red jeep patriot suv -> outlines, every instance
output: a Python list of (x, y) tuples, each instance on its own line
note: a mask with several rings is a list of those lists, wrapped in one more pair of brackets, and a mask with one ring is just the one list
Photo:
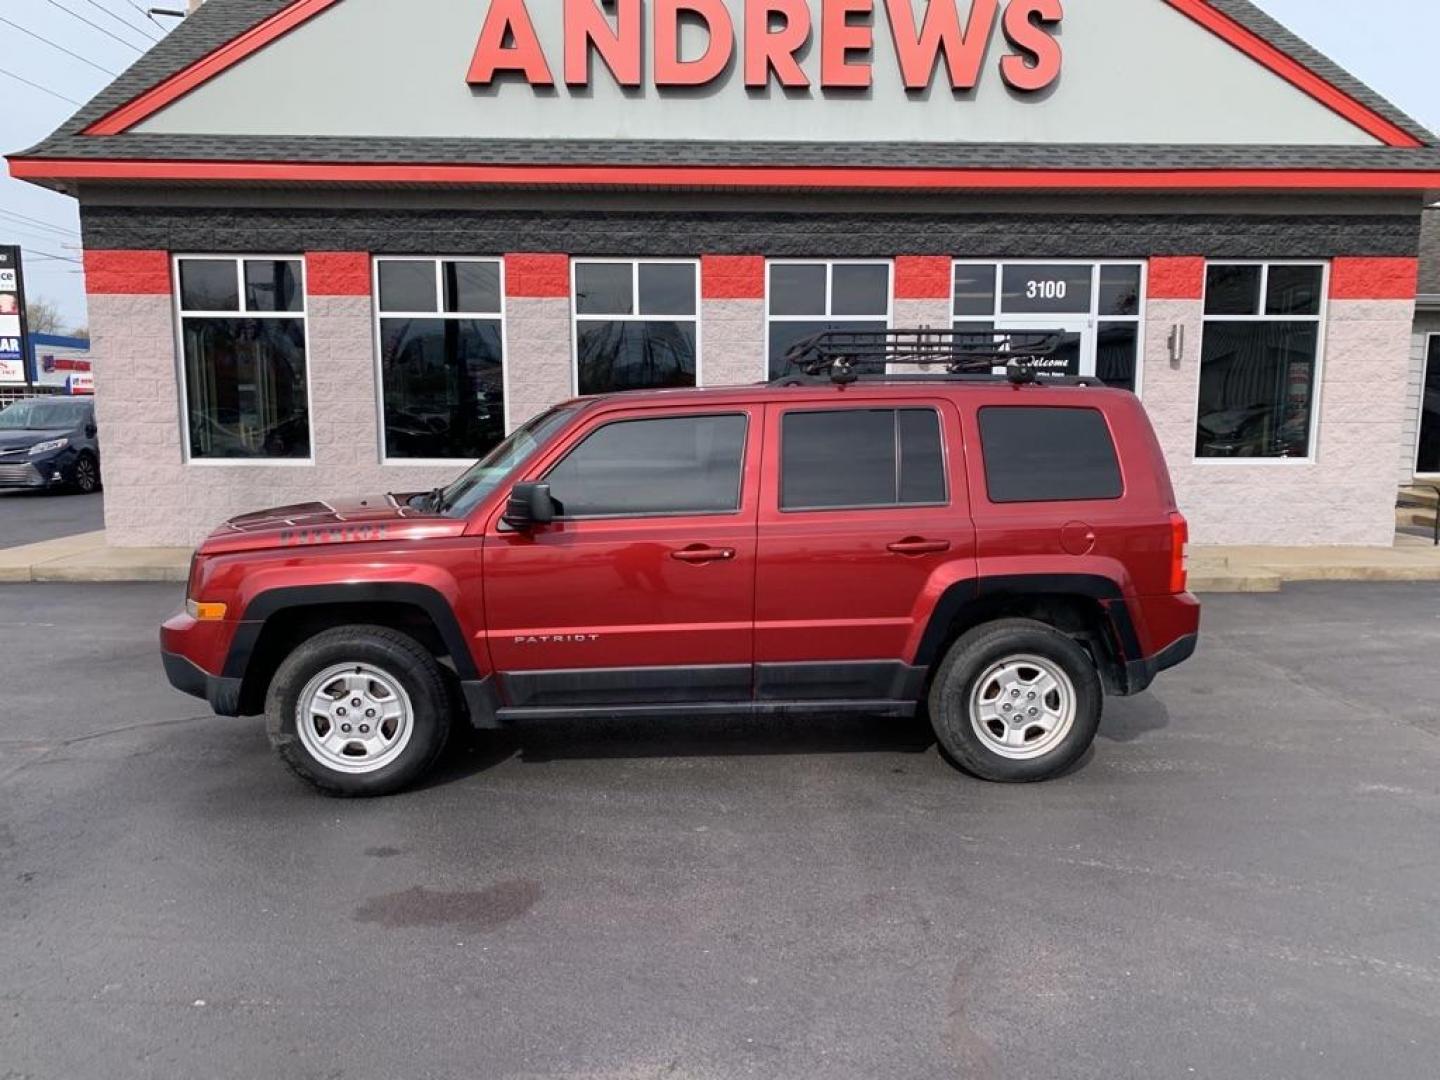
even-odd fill
[[(167, 677), (226, 716), (265, 714), (272, 743), (294, 772), (334, 795), (378, 795), (404, 788), (433, 765), (457, 717), (482, 730), (534, 718), (859, 712), (899, 718), (927, 712), (941, 746), (965, 770), (991, 781), (1050, 779), (1075, 764), (1095, 738), (1105, 694), (1134, 695), (1196, 650), (1200, 605), (1186, 590), (1186, 531), (1156, 438), (1136, 397), (1085, 379), (1036, 379), (1050, 345), (1009, 336), (893, 331), (819, 336), (796, 350), (797, 376), (759, 387), (639, 392), (573, 401), (533, 419), (450, 486), (424, 495), (296, 505), (234, 519), (205, 540), (193, 560), (185, 609), (162, 627)], [(916, 375), (884, 374), (904, 364), (924, 365)]]

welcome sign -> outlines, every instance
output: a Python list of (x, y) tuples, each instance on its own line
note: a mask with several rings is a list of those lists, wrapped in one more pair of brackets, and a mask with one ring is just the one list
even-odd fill
[[(787, 89), (864, 90), (873, 84), (872, 56), (883, 40), (894, 50), (906, 91), (923, 91), (930, 87), (940, 67), (952, 91), (972, 91), (981, 80), (983, 61), (999, 28), (1009, 49), (998, 62), (999, 76), (1013, 90), (1035, 93), (1052, 85), (1060, 76), (1063, 55), (1057, 32), (1063, 16), (1062, 0), (928, 0), (919, 13), (911, 0), (821, 0), (818, 7), (809, 0), (747, 0), (739, 11), (722, 0), (564, 0), (562, 56), (547, 55), (526, 0), (491, 0), (466, 80), (473, 86), (488, 86), (499, 77), (518, 75), (534, 87), (554, 87), (557, 64), (567, 87), (585, 87), (591, 82), (592, 58), (605, 66), (619, 85), (635, 89), (649, 83), (658, 88), (702, 87), (717, 81), (738, 61), (747, 89), (762, 89), (774, 84)], [(699, 30), (705, 45), (687, 56), (682, 47), (682, 30)]]

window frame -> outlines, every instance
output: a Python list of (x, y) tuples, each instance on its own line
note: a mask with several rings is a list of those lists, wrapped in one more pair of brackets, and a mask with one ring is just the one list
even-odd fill
[[(372, 325), (375, 374), (377, 433), (377, 458), (381, 466), (447, 468), (480, 460), (467, 457), (453, 458), (390, 458), (386, 436), (383, 341), (382, 322), (385, 318), (440, 319), (454, 321), (464, 321), (495, 318), (500, 322), (502, 389), (504, 396), (504, 425), (507, 438), (514, 429), (511, 412), (509, 347), (506, 311), (506, 268), (502, 256), (376, 255), (371, 257), (372, 309)], [(437, 312), (386, 312), (381, 309), (380, 262), (435, 262)], [(499, 270), (499, 313), (444, 313), (444, 290), (443, 267), (444, 263), (495, 263)]]
[[(775, 487), (776, 511), (781, 514), (809, 514), (902, 511), (922, 509), (947, 509), (953, 507), (955, 486), (952, 482), (953, 459), (946, 428), (945, 415), (939, 406), (924, 400), (915, 404), (894, 405), (883, 403), (809, 407), (802, 405), (780, 407), (775, 430), (778, 443), (776, 454)], [(897, 498), (899, 493), (902, 467), (899, 414), (906, 411), (925, 411), (935, 415), (940, 444), (943, 482), (945, 491), (944, 500), (939, 502), (899, 502), (883, 504), (856, 504), (812, 507), (786, 507), (785, 502), (785, 420), (792, 415), (811, 415), (833, 413), (875, 412), (889, 411), (895, 415), (895, 444), (897, 459)]]
[[(171, 254), (171, 273), (173, 296), (173, 327), (175, 346), (175, 366), (181, 429), (182, 463), (188, 466), (256, 468), (310, 468), (317, 464), (317, 452), (314, 419), (314, 388), (307, 260), (304, 254), (220, 253), (183, 252)], [(309, 455), (304, 458), (198, 458), (193, 455), (190, 436), (189, 403), (184, 334), (185, 318), (210, 318), (299, 319), (302, 324), (305, 352), (307, 414), (310, 420)], [(252, 312), (246, 309), (243, 264), (250, 261), (294, 262), (299, 264), (300, 310), (281, 312)], [(181, 264), (186, 261), (224, 261), (236, 264), (239, 310), (191, 310), (184, 307), (181, 279)]]
[[(1091, 358), (1098, 362), (1099, 337), (1102, 323), (1134, 323), (1136, 327), (1136, 363), (1134, 393), (1143, 400), (1148, 296), (1148, 259), (1019, 258), (952, 258), (949, 303), (951, 328), (960, 323), (999, 325), (1003, 320), (1017, 319), (1044, 322), (1049, 316), (1043, 314), (1029, 315), (1003, 315), (1003, 275), (1005, 266), (1089, 266), (1094, 268), (1089, 313), (1055, 314), (1056, 322), (1088, 318), (1092, 324), (1090, 331), (1093, 354)], [(962, 267), (993, 266), (995, 270), (995, 287), (992, 317), (957, 314), (955, 294), (958, 270)], [(1132, 316), (1108, 316), (1099, 313), (1103, 267), (1139, 267), (1139, 303), (1137, 314)]]
[[(702, 298), (703, 288), (701, 260), (697, 257), (587, 256), (571, 258), (569, 270), (570, 342), (570, 392), (577, 397), (582, 397), (579, 386), (579, 322), (672, 322), (693, 321), (695, 330), (695, 388), (704, 387), (702, 323)], [(641, 265), (688, 265), (694, 268), (695, 295), (694, 314), (690, 316), (639, 315), (640, 303), (639, 270)], [(577, 269), (583, 265), (601, 265), (628, 264), (631, 270), (632, 295), (635, 315), (583, 314), (578, 313)]]
[(599, 418), (593, 425), (577, 434), (572, 442), (558, 453), (536, 478), (535, 482), (548, 484), (552, 474), (593, 437), (606, 428), (620, 424), (688, 420), (739, 418), (745, 423), (734, 509), (719, 511), (677, 511), (671, 512), (570, 515), (555, 515), (555, 523), (579, 523), (593, 521), (634, 521), (694, 518), (724, 518), (739, 517), (745, 514), (745, 489), (747, 469), (751, 453), (752, 414), (746, 410), (722, 409), (697, 412), (638, 414), (626, 414)]
[[(886, 311), (883, 320), (883, 329), (893, 329), (895, 313), (895, 260), (890, 258), (786, 258), (766, 259), (763, 291), (764, 339), (765, 348), (761, 352), (761, 381), (771, 382), (771, 323), (806, 323), (839, 321), (860, 322), (872, 322), (881, 327), (881, 316), (838, 316), (833, 314), (834, 286), (834, 268), (838, 266), (885, 266), (887, 274)], [(787, 265), (823, 265), (826, 271), (825, 313), (820, 315), (771, 315), (772, 267)]]
[[(1246, 458), (1201, 457), (1196, 446), (1191, 449), (1191, 464), (1202, 467), (1251, 467), (1256, 466), (1290, 468), (1316, 465), (1318, 459), (1319, 433), (1323, 408), (1324, 364), (1327, 347), (1330, 295), (1331, 261), (1322, 259), (1212, 259), (1206, 258), (1204, 285), (1200, 301), (1201, 336), (1196, 357), (1193, 406), (1191, 412), (1192, 438), (1199, 421), (1202, 388), (1205, 332), (1211, 322), (1277, 323), (1292, 322), (1314, 322), (1317, 326), (1316, 350), (1307, 452), (1304, 457), (1268, 457)], [(1208, 298), (1209, 271), (1212, 266), (1262, 266), (1259, 315), (1205, 315)], [(1317, 315), (1268, 315), (1263, 312), (1268, 299), (1269, 271), (1270, 266), (1304, 266), (1321, 268), (1320, 303)]]

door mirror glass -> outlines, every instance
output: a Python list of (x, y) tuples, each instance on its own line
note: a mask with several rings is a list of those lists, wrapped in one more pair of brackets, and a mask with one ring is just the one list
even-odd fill
[(538, 526), (553, 523), (555, 516), (555, 509), (548, 483), (522, 483), (516, 485), (510, 494), (505, 512), (502, 517), (503, 522), (517, 531), (528, 531)]

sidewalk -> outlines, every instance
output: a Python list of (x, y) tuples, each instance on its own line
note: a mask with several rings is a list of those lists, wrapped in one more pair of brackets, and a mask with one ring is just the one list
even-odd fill
[(0, 550), (0, 582), (183, 582), (187, 581), (191, 548), (152, 548), (130, 549), (107, 547), (104, 530), (29, 545)]
[[(1440, 581), (1440, 551), (1425, 540), (1401, 534), (1393, 548), (1323, 547), (1198, 547), (1192, 550), (1190, 565), (1191, 590), (1200, 593), (1274, 593), (1293, 581)], [(107, 547), (103, 531), (0, 551), (0, 582), (186, 582), (191, 552), (188, 548), (121, 549)]]

